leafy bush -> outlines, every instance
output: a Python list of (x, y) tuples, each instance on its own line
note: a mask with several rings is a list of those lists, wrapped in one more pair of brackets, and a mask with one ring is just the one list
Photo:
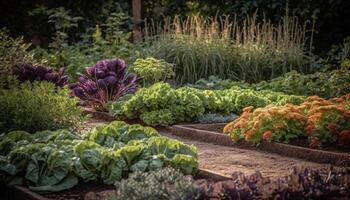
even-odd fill
[(225, 126), (224, 132), (229, 133), (234, 141), (238, 141), (242, 139), (258, 144), (263, 140), (272, 141), (278, 141), (288, 143), (297, 140), (308, 140), (310, 147), (314, 148), (316, 147), (338, 144), (346, 147), (350, 142), (350, 94), (339, 98), (335, 98), (328, 100), (315, 96), (307, 98), (301, 105), (269, 106), (262, 108), (258, 108), (253, 111), (253, 107), (246, 107), (243, 111), (242, 115), (237, 119)]
[(134, 63), (132, 67), (131, 66), (130, 71), (135, 73), (141, 77), (143, 78), (143, 86), (146, 87), (161, 81), (165, 81), (168, 79), (173, 77), (174, 75), (173, 69), (173, 65), (164, 61), (165, 60), (159, 60), (152, 57), (149, 57), (145, 59), (137, 59)]
[(217, 91), (206, 90), (202, 90), (184, 87), (176, 89), (171, 88), (169, 84), (160, 82), (148, 88), (144, 88), (135, 93), (136, 94), (120, 101), (116, 101), (109, 106), (109, 111), (114, 115), (118, 117), (125, 117), (129, 119), (140, 119), (147, 124), (154, 126), (159, 125), (166, 126), (177, 122), (192, 121), (205, 113), (220, 113), (224, 114), (235, 113), (240, 113), (245, 106), (263, 107), (272, 103), (272, 104), (283, 105), (288, 103), (299, 104), (304, 100), (304, 97), (287, 95), (281, 93), (265, 91), (255, 91), (247, 89), (242, 89), (238, 87), (234, 87), (230, 89)]
[(127, 68), (126, 64), (124, 60), (117, 58), (119, 59), (104, 60), (97, 62), (94, 66), (86, 68), (86, 75), (82, 75), (78, 78), (79, 82), (71, 84), (70, 87), (72, 90), (74, 95), (78, 97), (88, 105), (97, 110), (105, 110), (109, 101), (115, 101), (120, 97), (127, 94), (134, 93), (136, 90), (136, 83), (141, 79), (135, 74), (131, 73), (127, 74)]
[(305, 28), (299, 25), (295, 18), (287, 16), (276, 26), (267, 20), (258, 21), (255, 15), (241, 23), (237, 19), (230, 21), (229, 17), (223, 18), (208, 18), (196, 16), (189, 17), (183, 21), (178, 15), (172, 19), (165, 19), (164, 25), (157, 27), (152, 23), (147, 27), (150, 38), (146, 38), (145, 48), (142, 50), (146, 56), (150, 56), (164, 60), (175, 65), (174, 69), (177, 83), (181, 84), (186, 83), (193, 83), (202, 78), (207, 78), (211, 75), (216, 75), (221, 77), (239, 81), (257, 82), (274, 78), (289, 71), (294, 70), (305, 72), (309, 71), (306, 51)]
[(128, 177), (128, 178), (116, 183), (117, 193), (115, 197), (109, 198), (115, 200), (130, 199), (134, 200), (153, 199), (165, 200), (172, 199), (170, 200), (181, 199), (197, 199), (199, 196), (199, 191), (197, 187), (193, 183), (193, 178), (189, 176), (185, 176), (178, 171), (171, 168), (165, 168), (159, 170), (145, 173), (139, 172), (135, 172)]
[(29, 63), (33, 62), (33, 56), (28, 50), (29, 46), (31, 45), (25, 43), (22, 38), (11, 38), (11, 37), (7, 35), (7, 33), (6, 29), (0, 29), (0, 61), (1, 65), (0, 70), (0, 74), (5, 75), (11, 75), (17, 72), (25, 63)]
[(121, 121), (115, 121), (108, 125), (100, 126), (95, 129), (84, 137), (77, 135), (65, 130), (49, 131), (47, 130), (31, 134), (21, 131), (11, 132), (5, 135), (0, 136), (0, 175), (2, 183), (11, 184), (27, 184), (31, 190), (39, 192), (53, 192), (71, 188), (76, 185), (81, 181), (86, 182), (90, 182), (102, 180), (106, 184), (112, 184), (132, 172), (139, 171), (143, 172), (152, 170), (156, 170), (167, 166), (171, 166), (187, 174), (194, 174), (198, 168), (197, 155), (197, 151), (195, 147), (184, 144), (182, 142), (164, 137), (160, 137), (157, 131), (150, 127), (144, 127), (140, 125), (129, 125)]
[(0, 87), (0, 133), (7, 132), (14, 130), (22, 130), (30, 132), (33, 132), (47, 129), (52, 130), (63, 128), (77, 128), (81, 123), (83, 119), (81, 110), (77, 105), (77, 99), (70, 97), (69, 90), (66, 88), (60, 89), (55, 87), (52, 83), (46, 82), (26, 82), (19, 84), (17, 80), (1, 79), (0, 81), (0, 85), (3, 85), (5, 81), (8, 88)]
[(64, 74), (64, 68), (60, 68), (58, 72), (56, 72), (51, 68), (38, 65), (35, 65), (25, 64), (20, 70), (17, 75), (18, 75), (18, 79), (22, 82), (27, 81), (32, 81), (30, 82), (37, 81), (44, 81), (51, 82), (57, 86), (59, 87), (63, 87), (67, 82), (68, 81), (68, 77)]

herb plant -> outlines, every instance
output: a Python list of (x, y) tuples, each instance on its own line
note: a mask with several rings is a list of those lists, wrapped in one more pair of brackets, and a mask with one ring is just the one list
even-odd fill
[(67, 88), (57, 88), (53, 83), (45, 82), (40, 82), (34, 81), (33, 83), (25, 82), (21, 84), (16, 80), (13, 77), (12, 80), (4, 79), (2, 80), (8, 83), (1, 83), (0, 85), (6, 85), (6, 87), (0, 87), (0, 133), (7, 132), (14, 130), (22, 130), (32, 132), (48, 129), (53, 130), (62, 128), (73, 129), (79, 127), (83, 119), (81, 110), (77, 105), (78, 102), (76, 98), (71, 97)]

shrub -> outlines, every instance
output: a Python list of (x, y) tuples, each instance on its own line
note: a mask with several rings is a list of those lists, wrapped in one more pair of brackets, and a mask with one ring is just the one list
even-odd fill
[(5, 75), (11, 75), (17, 72), (25, 63), (29, 63), (33, 62), (33, 56), (28, 50), (29, 46), (31, 45), (25, 43), (22, 38), (12, 38), (7, 35), (7, 33), (6, 29), (0, 29), (0, 61), (1, 65), (0, 70), (0, 74)]
[(77, 105), (77, 99), (70, 97), (68, 88), (58, 89), (52, 83), (46, 82), (32, 82), (34, 83), (26, 82), (19, 84), (17, 80), (12, 80), (8, 86), (9, 88), (0, 87), (0, 103), (1, 107), (0, 112), (0, 133), (15, 130), (22, 130), (30, 132), (33, 132), (47, 129), (52, 130), (63, 128), (77, 128), (83, 120), (80, 108)]
[(107, 103), (110, 101), (114, 101), (124, 95), (136, 92), (136, 83), (141, 79), (137, 75), (132, 73), (128, 74), (126, 64), (124, 60), (117, 58), (119, 59), (106, 60), (102, 60), (98, 62), (92, 67), (87, 67), (85, 71), (87, 73), (79, 77), (79, 82), (71, 84), (70, 87), (72, 90), (74, 95), (78, 97), (89, 106), (96, 110), (102, 110), (102, 111), (107, 109)]
[(115, 200), (130, 199), (134, 200), (153, 199), (165, 200), (172, 199), (170, 200), (181, 199), (197, 199), (199, 196), (199, 190), (193, 183), (193, 177), (185, 176), (178, 171), (171, 168), (165, 168), (163, 169), (146, 173), (136, 172), (130, 175), (128, 178), (116, 183), (117, 192), (116, 196), (109, 200)]
[(152, 57), (149, 57), (145, 59), (137, 59), (134, 63), (132, 67), (130, 69), (131, 72), (135, 73), (141, 77), (143, 78), (143, 86), (149, 86), (156, 83), (161, 81), (165, 81), (168, 79), (173, 77), (174, 75), (173, 69), (173, 65), (164, 61), (165, 60), (159, 60)]
[(259, 23), (255, 15), (245, 20), (242, 25), (236, 20), (231, 22), (228, 17), (224, 18), (207, 18), (196, 16), (189, 17), (184, 20), (177, 16), (173, 19), (165, 19), (164, 26), (156, 26), (151, 22), (146, 29), (146, 46), (143, 51), (146, 56), (151, 56), (159, 59), (163, 59), (175, 65), (174, 69), (177, 83), (181, 84), (186, 83), (193, 83), (202, 78), (207, 78), (211, 75), (216, 75), (225, 78), (236, 80), (243, 80), (249, 82), (257, 82), (273, 78), (292, 70), (296, 70), (304, 72), (308, 71), (308, 61), (306, 53), (305, 27), (300, 26), (295, 18), (286, 16), (277, 27), (267, 20), (263, 20), (263, 23)]

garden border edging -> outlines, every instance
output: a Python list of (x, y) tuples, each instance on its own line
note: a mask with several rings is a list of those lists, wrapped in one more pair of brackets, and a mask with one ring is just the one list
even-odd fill
[[(308, 148), (286, 144), (274, 142), (262, 142), (259, 146), (255, 146), (251, 143), (243, 141), (238, 143), (234, 143), (230, 137), (230, 136), (222, 133), (194, 128), (202, 125), (200, 124), (187, 124), (185, 125), (175, 125), (171, 127), (173, 135), (198, 141), (216, 144), (220, 145), (240, 148), (254, 150), (261, 150), (266, 152), (279, 154), (285, 156), (303, 159), (309, 161), (321, 163), (333, 164), (333, 165), (349, 167), (350, 165), (350, 153), (333, 152), (315, 149)], [(220, 126), (223, 124), (210, 124), (213, 126)], [(201, 126), (208, 127), (208, 123)]]

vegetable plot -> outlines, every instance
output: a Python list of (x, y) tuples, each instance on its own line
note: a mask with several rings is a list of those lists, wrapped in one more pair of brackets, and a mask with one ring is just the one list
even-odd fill
[(269, 104), (282, 105), (289, 103), (300, 104), (306, 98), (302, 96), (286, 95), (282, 93), (266, 91), (257, 91), (235, 87), (225, 90), (201, 90), (187, 87), (183, 87), (176, 89), (172, 88), (169, 84), (160, 82), (155, 84), (148, 88), (141, 89), (133, 95), (126, 96), (110, 105), (109, 110), (113, 115), (120, 117), (125, 117), (129, 119), (140, 119), (148, 125), (157, 126), (157, 125), (166, 126), (179, 122), (192, 121), (206, 113), (221, 113), (225, 114), (236, 113), (240, 113), (245, 106), (263, 107)]
[(191, 174), (195, 173), (198, 167), (197, 158), (197, 151), (195, 147), (186, 145), (181, 142), (160, 136), (156, 130), (150, 127), (144, 127), (140, 125), (129, 125), (120, 121), (115, 121), (108, 125), (98, 127), (93, 131), (82, 137), (65, 130), (36, 132), (35, 134), (29, 134), (23, 131), (19, 131), (11, 132), (1, 137), (0, 144), (0, 175), (2, 182), (12, 185), (17, 184), (23, 184), (28, 185), (31, 190), (39, 192), (54, 192), (71, 188), (81, 182), (102, 181), (106, 184), (112, 184), (126, 175), (130, 172), (137, 171), (146, 171), (158, 169), (168, 165), (178, 169), (187, 174)]

